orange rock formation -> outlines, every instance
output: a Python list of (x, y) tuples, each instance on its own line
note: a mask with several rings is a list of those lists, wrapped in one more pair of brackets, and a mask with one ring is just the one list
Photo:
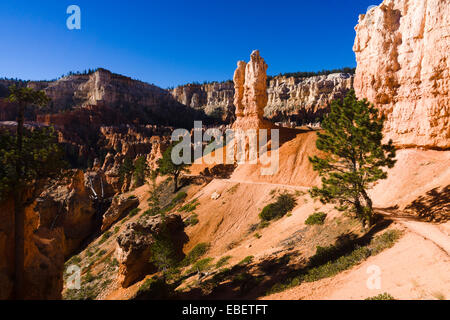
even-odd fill
[(357, 63), (357, 67), (354, 85), (356, 93), (359, 97), (363, 97), (374, 103), (387, 117), (385, 129), (386, 138), (392, 139), (396, 145), (405, 147), (416, 146), (435, 148), (450, 148), (450, 98), (449, 94), (450, 82), (450, 5), (448, 0), (417, 1), (413, 0), (385, 0), (382, 4), (368, 11), (366, 15), (361, 15), (356, 30), (357, 34), (354, 47)]

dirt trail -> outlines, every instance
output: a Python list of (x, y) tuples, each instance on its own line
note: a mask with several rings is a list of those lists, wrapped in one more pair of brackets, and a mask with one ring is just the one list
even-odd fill
[(395, 221), (401, 224), (407, 228), (412, 232), (430, 241), (450, 256), (450, 238), (448, 234), (444, 233), (438, 224), (427, 222), (423, 222), (418, 220), (413, 216), (396, 212), (394, 213), (383, 210), (378, 209), (377, 211), (385, 216), (390, 218)]
[(258, 185), (264, 185), (277, 187), (284, 188), (288, 188), (300, 190), (309, 190), (310, 188), (311, 187), (293, 185), (283, 184), (274, 183), (260, 182), (249, 181), (236, 179), (216, 179), (218, 180), (231, 183), (253, 184)]

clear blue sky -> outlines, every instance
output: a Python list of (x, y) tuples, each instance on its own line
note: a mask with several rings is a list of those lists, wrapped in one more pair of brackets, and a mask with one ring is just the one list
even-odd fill
[[(0, 5), (0, 77), (15, 77), (32, 80), (58, 78), (62, 73), (100, 67), (164, 87), (195, 81), (232, 79), (237, 60), (248, 60), (252, 49), (259, 49), (269, 66), (268, 74), (277, 74), (281, 72), (314, 71), (356, 65), (352, 49), (358, 15), (365, 12), (370, 5), (378, 5), (382, 0), (294, 0), (252, 1), (248, 0), (164, 1), (113, 1), (57, 0), (25, 1), (1, 0)], [(81, 30), (68, 30), (66, 26), (66, 9), (71, 3), (81, 7)]]

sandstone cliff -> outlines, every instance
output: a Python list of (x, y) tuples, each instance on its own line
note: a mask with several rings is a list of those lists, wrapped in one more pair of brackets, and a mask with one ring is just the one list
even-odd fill
[[(161, 124), (188, 127), (192, 127), (193, 119), (206, 119), (203, 112), (189, 108), (176, 101), (168, 91), (151, 84), (132, 79), (128, 77), (112, 73), (107, 70), (101, 68), (89, 74), (76, 74), (63, 77), (55, 81), (25, 81), (21, 82), (10, 80), (0, 80), (0, 93), (4, 96), (5, 88), (13, 84), (30, 87), (39, 90), (44, 90), (51, 100), (50, 105), (37, 114), (55, 114), (76, 108), (103, 107), (114, 110), (115, 115), (119, 115), (122, 123)], [(111, 118), (112, 114), (104, 116)], [(13, 119), (0, 119), (1, 120), (15, 120)], [(35, 115), (30, 115), (33, 120)], [(178, 117), (172, 117), (175, 113)], [(103, 123), (109, 125), (113, 123)]]
[(189, 84), (177, 87), (171, 91), (174, 98), (179, 102), (187, 106), (195, 109), (202, 110), (208, 115), (214, 118), (227, 122), (232, 122), (234, 119), (234, 107), (233, 103), (234, 91), (234, 85), (230, 80), (225, 82), (217, 83), (217, 82), (205, 84)]
[[(347, 73), (337, 73), (310, 77), (294, 76), (277, 76), (270, 79), (267, 86), (268, 101), (264, 111), (264, 116), (274, 121), (294, 121), (300, 124), (312, 122), (321, 117), (327, 112), (329, 103), (334, 99), (344, 96), (347, 91), (353, 87), (354, 75)], [(223, 82), (221, 83), (197, 84), (190, 84), (178, 87), (172, 90), (172, 94), (176, 100), (185, 105), (197, 109), (204, 110), (206, 114), (231, 124), (235, 120), (234, 87), (233, 82)]]
[(426, 1), (404, 0), (385, 0), (382, 4), (368, 11), (366, 15), (361, 15), (356, 30), (357, 34), (354, 46), (357, 62), (357, 67), (354, 86), (357, 96), (366, 98), (377, 106), (387, 118), (385, 129), (386, 137), (392, 139), (397, 146), (417, 146), (437, 148), (450, 148), (450, 128), (449, 124), (450, 110), (450, 5), (448, 0), (430, 0)]

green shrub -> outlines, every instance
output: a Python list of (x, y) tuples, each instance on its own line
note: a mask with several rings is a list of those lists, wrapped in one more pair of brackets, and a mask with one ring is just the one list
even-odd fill
[(254, 256), (248, 256), (246, 257), (237, 264), (239, 265), (245, 265), (251, 263), (253, 260)]
[(263, 209), (259, 215), (260, 219), (264, 221), (269, 221), (283, 216), (294, 208), (296, 204), (294, 197), (290, 194), (286, 193), (282, 193), (284, 194), (279, 195), (276, 202), (267, 205)]
[(209, 244), (207, 243), (199, 243), (188, 253), (181, 263), (181, 266), (188, 266), (195, 262), (207, 252), (209, 248)]
[(156, 237), (154, 242), (151, 247), (151, 255), (149, 261), (155, 265), (160, 271), (175, 267), (182, 257), (180, 257), (174, 245), (173, 240), (168, 234), (163, 234)]
[(91, 251), (91, 249), (89, 249), (87, 250), (85, 255), (87, 256), (85, 257), (90, 257), (94, 255), (94, 253), (95, 252)]
[(310, 225), (320, 225), (324, 224), (327, 214), (323, 212), (317, 212), (312, 214), (305, 220), (305, 224)]
[(187, 193), (185, 192), (178, 192), (174, 198), (171, 201), (162, 211), (165, 212), (172, 210), (178, 203), (182, 201), (187, 197)]
[(198, 201), (198, 199), (194, 199), (194, 200), (185, 205), (180, 208), (180, 211), (187, 212), (191, 212), (195, 210), (199, 204)]
[(90, 271), (88, 270), (83, 280), (83, 283), (89, 283), (95, 280), (96, 278), (96, 277), (92, 275)]
[(143, 214), (143, 216), (154, 216), (159, 214), (160, 212), (160, 208), (158, 207), (154, 207), (147, 209)]
[(98, 244), (102, 244), (113, 234), (109, 231), (106, 231), (102, 236)]
[(211, 267), (211, 263), (213, 260), (214, 259), (209, 257), (200, 260), (195, 263), (190, 270), (190, 272), (194, 272), (197, 271), (201, 272), (206, 270), (210, 268)]
[(393, 246), (395, 241), (399, 239), (402, 233), (397, 230), (389, 230), (384, 233), (376, 237), (368, 244), (362, 247), (356, 246), (352, 243), (345, 243), (334, 246), (322, 247), (318, 246), (315, 255), (311, 257), (307, 268), (300, 270), (299, 275), (291, 278), (287, 282), (275, 284), (266, 294), (269, 294), (283, 291), (298, 285), (302, 282), (311, 282), (333, 276), (356, 265), (370, 256), (375, 255), (385, 249)]
[(128, 215), (130, 216), (128, 217), (132, 217), (139, 213), (141, 210), (140, 208), (135, 208), (131, 210)]
[(258, 224), (258, 229), (263, 229), (269, 226), (270, 222), (269, 224), (269, 221), (261, 221), (259, 225)]
[(216, 268), (220, 268), (225, 265), (229, 263), (228, 262), (231, 258), (231, 256), (227, 255), (229, 256), (225, 256), (221, 258), (220, 258), (216, 264)]
[(197, 214), (193, 214), (185, 220), (185, 225), (188, 226), (193, 226), (199, 223), (198, 215)]
[(75, 265), (79, 264), (82, 260), (78, 255), (75, 255), (66, 262), (66, 265), (70, 265), (75, 264)]
[(187, 193), (183, 191), (182, 192), (178, 192), (176, 196), (174, 197), (172, 201), (177, 203), (183, 200), (187, 197)]
[(395, 298), (391, 295), (388, 293), (384, 293), (375, 296), (366, 298), (365, 300), (395, 300)]
[(372, 247), (372, 255), (374, 255), (384, 250), (393, 246), (397, 240), (401, 237), (402, 233), (401, 231), (397, 230), (389, 230), (378, 236), (373, 239), (371, 243)]
[(164, 279), (156, 276), (151, 278), (144, 281), (144, 283), (140, 286), (138, 291), (136, 295), (136, 299), (140, 299), (159, 300), (167, 299), (172, 297), (174, 293), (173, 288), (169, 285), (168, 285)]

